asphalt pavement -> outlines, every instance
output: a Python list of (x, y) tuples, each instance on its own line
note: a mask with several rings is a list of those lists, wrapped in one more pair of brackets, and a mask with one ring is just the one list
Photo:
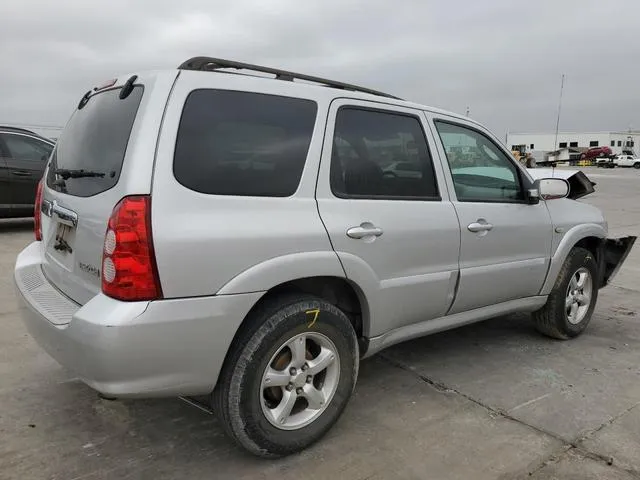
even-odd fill
[[(635, 247), (612, 286), (602, 290), (593, 320), (584, 335), (567, 343), (538, 336), (527, 315), (507, 316), (397, 345), (363, 362), (355, 394), (340, 421), (322, 441), (300, 454), (277, 460), (261, 460), (244, 453), (228, 440), (214, 417), (177, 399), (124, 401), (105, 401), (53, 361), (31, 340), (18, 316), (12, 281), (14, 256), (33, 239), (30, 221), (0, 221), (0, 479), (279, 479), (488, 479), (503, 478), (640, 479), (640, 244)], [(640, 170), (584, 170), (597, 183), (596, 193), (583, 200), (603, 208), (613, 236), (640, 235)]]

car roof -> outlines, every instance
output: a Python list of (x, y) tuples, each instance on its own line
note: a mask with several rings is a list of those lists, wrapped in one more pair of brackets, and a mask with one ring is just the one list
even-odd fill
[[(182, 63), (177, 69), (184, 71), (191, 71), (206, 74), (231, 74), (253, 79), (257, 82), (265, 82), (284, 81), (292, 83), (292, 88), (312, 89), (318, 94), (324, 96), (328, 95), (337, 98), (349, 98), (370, 101), (403, 107), (427, 111), (460, 119), (479, 125), (479, 123), (463, 115), (441, 109), (407, 101), (393, 95), (368, 88), (329, 79), (268, 67), (240, 62), (209, 57), (194, 57)], [(271, 75), (269, 78), (263, 74)]]

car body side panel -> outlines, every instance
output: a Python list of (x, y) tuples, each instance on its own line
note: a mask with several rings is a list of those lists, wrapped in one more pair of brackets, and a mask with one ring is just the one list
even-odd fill
[(517, 312), (533, 312), (545, 305), (548, 296), (532, 296), (490, 305), (483, 307), (437, 318), (401, 327), (384, 333), (370, 339), (365, 357), (369, 357), (383, 349), (404, 341), (432, 334), (481, 321), (499, 316)]
[(0, 217), (5, 216), (11, 216), (12, 203), (11, 186), (10, 176), (6, 159), (6, 154), (3, 153), (3, 150), (0, 139)]
[(593, 223), (585, 223), (573, 227), (564, 234), (554, 234), (555, 238), (561, 237), (560, 241), (551, 258), (550, 266), (544, 283), (539, 295), (547, 295), (551, 292), (563, 264), (569, 253), (580, 240), (589, 237), (595, 237), (601, 239), (606, 239), (606, 229), (601, 225)]
[(278, 285), (297, 279), (322, 276), (345, 278), (344, 271), (335, 252), (331, 251), (302, 252), (279, 256), (254, 265), (240, 273), (219, 289), (218, 295), (236, 294), (248, 292), (266, 291)]
[(37, 136), (21, 132), (0, 132), (3, 142), (3, 148), (9, 176), (13, 209), (15, 214), (32, 215), (38, 182), (41, 178), (54, 145), (53, 143)]
[[(372, 102), (363, 102), (355, 99), (341, 98), (334, 101), (330, 111), (318, 180), (317, 197), (319, 210), (334, 247), (344, 267), (347, 277), (361, 288), (370, 302), (369, 326), (365, 325), (365, 335), (376, 336), (398, 327), (413, 324), (444, 315), (451, 304), (457, 278), (460, 235), (457, 217), (444, 182), (442, 167), (433, 148), (433, 140), (421, 111), (397, 107), (389, 107)], [(441, 200), (417, 200), (374, 198), (337, 198), (331, 190), (330, 175), (336, 115), (341, 106), (369, 109), (413, 116), (420, 122), (430, 149)], [(384, 234), (374, 239), (354, 239), (347, 236), (347, 230), (367, 222), (381, 228)]]
[[(495, 144), (516, 169), (520, 170), (524, 189), (530, 184), (530, 176), (487, 130), (471, 122), (440, 115), (436, 116), (427, 114), (432, 129), (436, 134), (436, 144), (451, 192), (452, 200), (460, 223), (461, 239), (459, 266), (460, 278), (454, 302), (448, 313), (455, 314), (490, 305), (536, 295), (544, 279), (549, 265), (551, 225), (550, 215), (544, 202), (534, 204), (493, 201), (458, 201), (446, 150), (434, 122), (440, 121), (452, 123), (460, 127), (476, 131)], [(490, 231), (475, 232), (468, 230), (472, 223), (485, 221), (493, 225)], [(474, 167), (465, 167), (460, 170), (474, 170)]]
[(570, 251), (583, 238), (591, 237), (605, 239), (607, 235), (607, 225), (601, 211), (596, 207), (570, 199), (566, 198), (553, 200), (546, 202), (553, 223), (551, 250), (551, 263), (541, 290), (539, 294), (544, 295), (549, 294), (556, 280), (561, 267)]
[[(242, 76), (182, 71), (169, 100), (159, 140), (152, 187), (152, 225), (157, 263), (164, 296), (169, 298), (203, 296), (217, 294), (226, 285), (225, 292), (255, 291), (260, 284), (273, 286), (263, 274), (272, 268), (268, 265), (259, 265), (272, 259), (285, 258), (284, 263), (288, 264), (287, 256), (304, 252), (323, 255), (333, 250), (319, 216), (314, 194), (326, 115), (327, 102), (322, 95), (314, 95), (314, 90), (303, 89), (300, 95), (293, 95), (288, 82), (259, 82)], [(191, 92), (201, 89), (244, 90), (262, 94), (307, 98), (318, 103), (316, 121), (303, 172), (297, 191), (291, 197), (262, 197), (204, 194), (185, 187), (176, 180), (173, 169), (177, 133), (185, 101)], [(330, 265), (322, 268), (322, 272), (345, 275), (337, 269), (337, 258), (334, 253), (335, 260), (328, 260)], [(279, 272), (279, 277), (285, 281), (292, 279), (284, 272)], [(302, 265), (291, 268), (307, 274)], [(261, 278), (249, 279), (250, 272), (258, 274)]]

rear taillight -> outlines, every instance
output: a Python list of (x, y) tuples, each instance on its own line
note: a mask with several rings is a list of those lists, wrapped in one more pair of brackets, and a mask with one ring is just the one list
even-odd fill
[(42, 202), (43, 186), (43, 179), (38, 184), (36, 193), (34, 209), (34, 232), (36, 241), (42, 241), (41, 211)]
[(104, 242), (102, 268), (102, 291), (107, 295), (118, 300), (129, 301), (155, 300), (162, 298), (162, 293), (154, 253), (151, 228), (151, 196), (130, 196), (123, 199), (116, 205), (109, 220)]

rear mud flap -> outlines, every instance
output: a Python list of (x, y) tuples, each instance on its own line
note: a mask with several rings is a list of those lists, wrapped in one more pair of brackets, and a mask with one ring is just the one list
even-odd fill
[(612, 239), (606, 239), (602, 246), (602, 255), (600, 255), (601, 263), (601, 288), (608, 285), (617, 273), (627, 257), (637, 238), (636, 236), (629, 236), (627, 237)]

